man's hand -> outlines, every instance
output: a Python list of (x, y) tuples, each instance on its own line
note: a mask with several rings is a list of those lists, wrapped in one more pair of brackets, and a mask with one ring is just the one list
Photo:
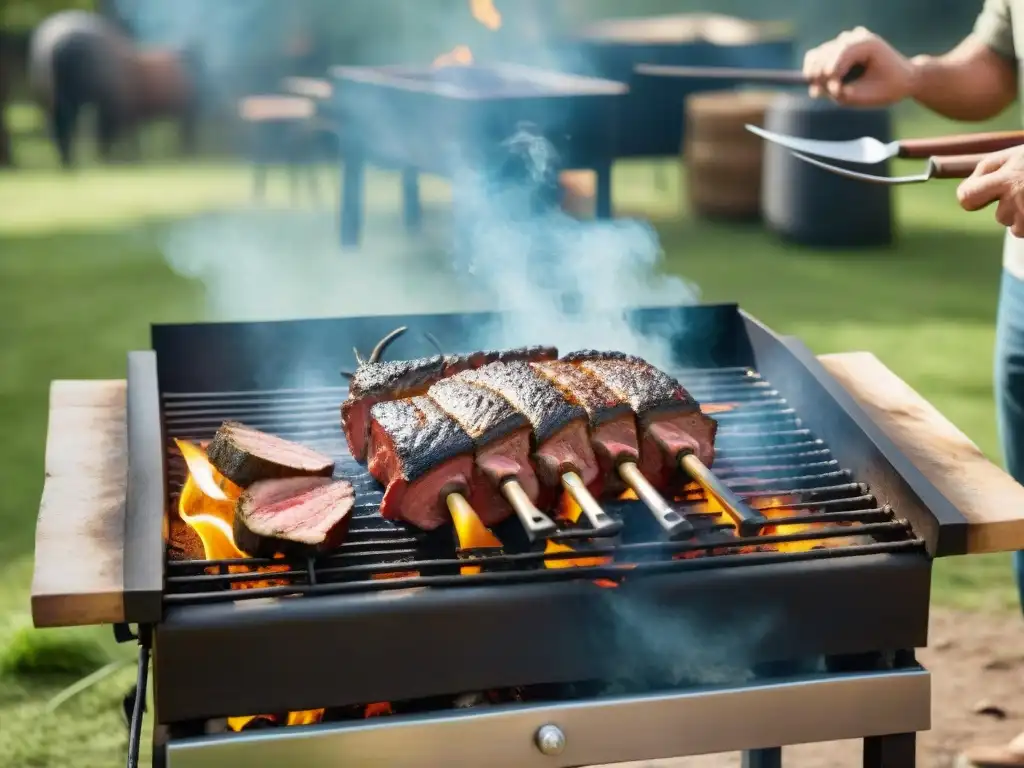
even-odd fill
[(977, 211), (998, 200), (995, 217), (998, 222), (1009, 229), (1015, 237), (1024, 237), (1024, 147), (1014, 147), (987, 155), (977, 166), (973, 174), (958, 186), (957, 197), (962, 207), (968, 211)]
[[(838, 37), (807, 52), (804, 59), (803, 72), (810, 82), (810, 95), (815, 98), (827, 95), (839, 103), (857, 106), (887, 106), (914, 94), (915, 68), (912, 62), (881, 38), (862, 27), (841, 33)], [(853, 82), (843, 85), (843, 79), (857, 63), (865, 68), (864, 74)]]

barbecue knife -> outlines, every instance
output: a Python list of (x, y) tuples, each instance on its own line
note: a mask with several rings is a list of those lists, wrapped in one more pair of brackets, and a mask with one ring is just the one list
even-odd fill
[(793, 155), (806, 162), (838, 175), (872, 183), (888, 185), (899, 185), (925, 182), (934, 179), (965, 179), (973, 173), (979, 161), (987, 155), (979, 154), (928, 158), (924, 173), (913, 175), (892, 177), (867, 174), (832, 165), (799, 152), (794, 152)]
[(842, 162), (865, 164), (877, 164), (893, 158), (916, 159), (927, 159), (939, 156), (962, 155), (993, 152), (1012, 147), (1024, 145), (1024, 131), (993, 132), (912, 139), (884, 143), (872, 137), (867, 137), (846, 141), (825, 141), (777, 134), (754, 125), (746, 124), (747, 130), (768, 141), (787, 148), (795, 152)]
[[(717, 67), (682, 66), (647, 64), (639, 64), (633, 69), (636, 73), (649, 76), (686, 79), (737, 80), (754, 83), (777, 85), (809, 85), (810, 81), (800, 70)], [(863, 75), (865, 68), (861, 65), (854, 65), (842, 79), (844, 84), (851, 83)]]

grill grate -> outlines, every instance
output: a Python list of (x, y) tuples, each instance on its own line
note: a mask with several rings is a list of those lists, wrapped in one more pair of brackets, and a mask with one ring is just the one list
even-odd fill
[[(923, 549), (924, 544), (888, 506), (879, 506), (870, 489), (837, 463), (826, 444), (803, 426), (799, 417), (767, 380), (746, 367), (682, 370), (677, 377), (719, 423), (715, 471), (732, 490), (755, 506), (774, 505), (787, 510), (763, 536), (739, 539), (732, 525), (707, 510), (704, 494), (693, 484), (682, 487), (677, 497), (680, 511), (692, 520), (699, 535), (685, 542), (666, 542), (638, 500), (603, 501), (605, 510), (626, 524), (618, 539), (600, 541), (587, 528), (568, 525), (554, 538), (572, 544), (572, 552), (545, 552), (543, 543), (530, 548), (514, 520), (495, 529), (505, 548), (456, 553), (453, 532), (445, 529), (427, 534), (383, 519), (379, 513), (381, 486), (349, 455), (340, 424), (339, 406), (347, 393), (345, 387), (214, 393), (164, 393), (163, 412), (168, 439), (168, 491), (173, 511), (187, 471), (172, 439), (209, 440), (224, 419), (233, 419), (302, 443), (338, 458), (336, 476), (351, 480), (357, 497), (347, 541), (332, 554), (303, 560), (190, 560), (171, 549), (164, 600), (169, 604), (216, 602), (283, 595), (358, 592), (425, 586), (454, 586), (579, 578), (608, 580), (609, 587), (629, 576), (718, 567), (752, 565), (782, 559), (815, 559)], [(557, 568), (557, 562), (581, 557), (606, 559), (606, 563)], [(475, 565), (473, 576), (461, 571)]]

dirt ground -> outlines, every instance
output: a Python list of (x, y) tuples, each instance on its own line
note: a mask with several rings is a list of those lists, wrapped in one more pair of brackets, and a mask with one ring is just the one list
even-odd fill
[[(929, 648), (919, 652), (918, 659), (932, 673), (933, 729), (918, 736), (918, 768), (950, 768), (956, 765), (958, 752), (973, 744), (1002, 744), (1024, 731), (1024, 621), (1016, 614), (973, 614), (937, 609), (932, 612)], [(859, 741), (844, 741), (787, 747), (783, 752), (784, 768), (861, 768), (861, 745)], [(733, 768), (741, 764), (738, 753), (644, 763), (620, 764), (617, 768)], [(1005, 715), (978, 713), (983, 708), (1001, 710)]]

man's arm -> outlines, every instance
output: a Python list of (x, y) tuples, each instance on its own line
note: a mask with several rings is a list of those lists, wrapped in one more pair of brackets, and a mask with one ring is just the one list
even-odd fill
[[(902, 55), (886, 41), (862, 27), (844, 33), (806, 53), (803, 70), (809, 81), (811, 96), (829, 95), (839, 103), (855, 106), (886, 106), (910, 97), (944, 116), (961, 120), (982, 120), (997, 115), (1017, 97), (1017, 62), (1009, 0), (986, 0), (971, 35), (952, 51), (942, 56), (918, 56), (911, 60)], [(859, 64), (865, 67), (866, 73), (848, 85), (842, 80), (852, 67)]]
[(1011, 41), (1008, 56), (1005, 45), (999, 43), (1000, 36), (978, 34), (978, 27), (982, 27), (987, 10), (983, 13), (975, 32), (949, 53), (938, 57), (919, 56), (912, 59), (914, 75), (911, 96), (924, 106), (948, 118), (965, 121), (980, 121), (996, 116), (1014, 102), (1018, 92), (1018, 72)]

